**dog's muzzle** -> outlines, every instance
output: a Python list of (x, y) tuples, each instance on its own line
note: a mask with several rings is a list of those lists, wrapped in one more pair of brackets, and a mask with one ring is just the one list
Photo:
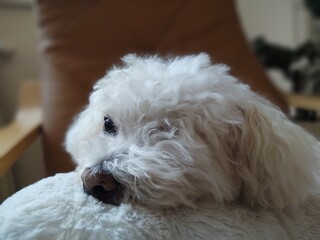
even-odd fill
[(91, 195), (101, 201), (109, 204), (118, 205), (122, 202), (123, 198), (123, 192), (124, 188), (114, 177), (110, 172), (100, 169), (96, 170), (98, 169), (94, 168), (87, 168), (82, 172), (81, 177), (83, 184), (84, 191), (88, 194)]

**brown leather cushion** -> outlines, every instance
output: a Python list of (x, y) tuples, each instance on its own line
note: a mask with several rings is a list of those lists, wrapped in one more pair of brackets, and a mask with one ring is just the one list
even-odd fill
[(270, 83), (264, 72), (252, 54), (242, 32), (236, 12), (234, 2), (230, 0), (188, 0), (138, 0), (134, 1), (124, 0), (111, 1), (95, 0), (79, 0), (75, 1), (55, 0), (38, 0), (38, 24), (40, 31), (40, 50), (41, 54), (44, 104), (44, 145), (46, 163), (49, 175), (74, 169), (74, 165), (63, 149), (63, 142), (65, 133), (73, 117), (86, 105), (88, 96), (94, 82), (105, 74), (106, 70), (119, 62), (120, 57), (128, 53), (174, 55), (206, 52), (210, 54), (215, 62), (229, 64), (232, 68), (232, 73), (251, 85), (253, 89), (261, 93), (284, 109), (286, 105), (281, 96)]

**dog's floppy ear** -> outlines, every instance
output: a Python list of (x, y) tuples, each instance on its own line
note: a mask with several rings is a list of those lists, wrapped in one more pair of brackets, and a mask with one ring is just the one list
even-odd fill
[(243, 108), (240, 106), (243, 117), (243, 123), (237, 128), (239, 132), (235, 151), (237, 173), (242, 183), (240, 194), (240, 198), (247, 204), (251, 206), (261, 206), (267, 208), (281, 209), (298, 203), (306, 198), (315, 189), (319, 188), (318, 181), (320, 152), (317, 140), (307, 133), (302, 129), (289, 121), (286, 116), (264, 99), (260, 98)]

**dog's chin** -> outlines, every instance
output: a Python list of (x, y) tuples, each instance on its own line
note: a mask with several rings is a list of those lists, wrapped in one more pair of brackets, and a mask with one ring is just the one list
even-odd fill
[(124, 202), (125, 188), (122, 184), (118, 184), (118, 186), (114, 189), (111, 191), (106, 191), (103, 187), (99, 186), (94, 187), (94, 188), (89, 191), (88, 190), (84, 184), (83, 187), (84, 190), (87, 194), (92, 196), (100, 201), (105, 203), (107, 204), (111, 204), (117, 206)]

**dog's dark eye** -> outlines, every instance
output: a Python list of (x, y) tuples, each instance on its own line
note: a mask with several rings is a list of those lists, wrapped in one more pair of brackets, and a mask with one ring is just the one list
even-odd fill
[(108, 134), (115, 135), (116, 135), (117, 131), (116, 130), (116, 126), (114, 124), (113, 120), (109, 117), (104, 117), (104, 132)]

